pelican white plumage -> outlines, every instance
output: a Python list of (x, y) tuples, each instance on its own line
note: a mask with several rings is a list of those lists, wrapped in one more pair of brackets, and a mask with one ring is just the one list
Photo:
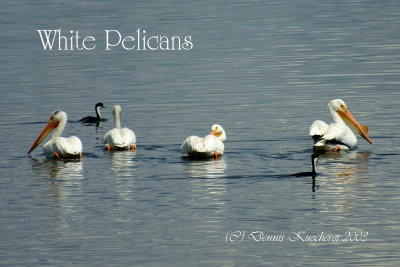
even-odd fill
[(203, 138), (196, 136), (191, 136), (186, 139), (181, 146), (181, 152), (188, 155), (189, 158), (202, 158), (213, 157), (218, 160), (218, 156), (222, 156), (224, 152), (224, 143), (222, 142), (226, 140), (226, 134), (222, 126), (217, 124), (213, 124), (211, 128), (211, 132)]
[(347, 125), (347, 124), (352, 128), (371, 144), (372, 144), (372, 140), (368, 136), (368, 126), (360, 125), (350, 112), (347, 107), (344, 101), (340, 99), (330, 100), (328, 104), (328, 109), (332, 117), (333, 121), (330, 125), (320, 120), (317, 120), (312, 123), (309, 134), (314, 140), (314, 148), (318, 150), (333, 151), (348, 150), (356, 146), (357, 142), (357, 137)]
[(82, 158), (82, 145), (81, 141), (78, 137), (74, 136), (68, 138), (60, 137), (67, 123), (67, 114), (62, 111), (55, 111), (51, 116), (48, 123), (39, 135), (33, 144), (28, 152), (28, 155), (49, 135), (51, 131), (55, 130), (52, 136), (52, 139), (47, 142), (43, 147), (43, 152), (48, 156), (53, 156), (58, 159), (59, 158)]
[(121, 109), (120, 105), (115, 105), (113, 109), (114, 123), (114, 128), (106, 133), (104, 137), (104, 145), (107, 150), (127, 150), (129, 149), (135, 152), (136, 148), (136, 139), (135, 135), (133, 131), (127, 128), (121, 128)]

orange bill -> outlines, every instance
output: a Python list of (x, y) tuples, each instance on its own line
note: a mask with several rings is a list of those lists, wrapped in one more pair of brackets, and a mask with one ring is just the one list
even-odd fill
[(51, 117), (48, 123), (44, 128), (35, 141), (31, 147), (28, 152), (28, 154), (34, 150), (49, 134), (49, 133), (57, 127), (59, 123), (59, 121), (56, 121)]
[(208, 134), (213, 135), (214, 135), (218, 137), (222, 134), (219, 132), (216, 131), (218, 130), (214, 130), (212, 131)]
[(366, 140), (371, 144), (372, 144), (372, 140), (368, 137), (368, 127), (364, 125), (360, 125), (357, 121), (348, 110), (344, 111), (338, 111), (339, 116), (350, 126)]

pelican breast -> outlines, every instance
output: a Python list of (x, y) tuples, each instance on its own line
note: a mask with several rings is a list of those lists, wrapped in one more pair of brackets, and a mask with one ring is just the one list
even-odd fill
[(51, 155), (55, 154), (53, 153), (58, 153), (60, 157), (79, 157), (82, 151), (82, 145), (81, 141), (78, 137), (74, 136), (72, 136), (67, 138), (63, 137), (55, 137), (48, 141), (43, 147), (44, 154)]

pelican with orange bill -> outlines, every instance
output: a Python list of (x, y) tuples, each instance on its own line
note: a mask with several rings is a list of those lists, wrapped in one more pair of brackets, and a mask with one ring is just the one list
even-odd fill
[(372, 145), (372, 141), (368, 135), (368, 127), (364, 125), (360, 125), (348, 109), (344, 101), (340, 99), (330, 100), (328, 104), (328, 109), (332, 117), (333, 121), (330, 125), (320, 120), (314, 121), (310, 128), (310, 135), (314, 140), (314, 149), (318, 151), (319, 150), (332, 151), (349, 150), (355, 147), (357, 143), (357, 138), (353, 131), (349, 127), (349, 126)]
[(223, 142), (227, 139), (225, 131), (220, 124), (214, 124), (211, 128), (211, 132), (203, 138), (196, 136), (190, 136), (184, 140), (181, 146), (181, 153), (186, 154), (189, 159), (199, 159), (213, 157), (216, 159), (224, 154), (224, 144)]
[(78, 159), (82, 157), (82, 145), (81, 141), (78, 137), (74, 136), (68, 138), (60, 137), (67, 123), (67, 114), (62, 111), (55, 111), (51, 116), (47, 124), (37, 138), (27, 153), (29, 154), (54, 130), (52, 137), (43, 147), (44, 154), (48, 156), (52, 156), (57, 159), (62, 158), (78, 158)]

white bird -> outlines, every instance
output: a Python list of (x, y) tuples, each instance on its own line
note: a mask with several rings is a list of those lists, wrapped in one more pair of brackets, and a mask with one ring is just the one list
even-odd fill
[(82, 158), (82, 145), (81, 141), (78, 137), (74, 136), (68, 138), (60, 137), (67, 123), (67, 114), (62, 111), (55, 111), (51, 116), (48, 123), (39, 135), (33, 144), (28, 152), (28, 154), (32, 152), (50, 133), (52, 131), (56, 129), (52, 136), (52, 139), (47, 142), (43, 147), (43, 152), (48, 156), (53, 156), (58, 159), (61, 158)]
[(352, 127), (355, 131), (371, 144), (372, 144), (372, 140), (368, 136), (368, 126), (360, 125), (350, 112), (347, 107), (344, 101), (340, 99), (330, 100), (328, 104), (328, 109), (334, 122), (328, 125), (328, 124), (320, 120), (316, 120), (311, 124), (309, 135), (313, 137), (314, 141), (314, 149), (328, 151), (335, 150), (333, 151), (348, 150), (356, 146), (357, 142), (357, 137), (348, 126)]
[(189, 158), (200, 158), (213, 157), (218, 160), (218, 156), (222, 156), (224, 152), (224, 145), (223, 141), (227, 140), (226, 139), (226, 134), (223, 128), (219, 124), (214, 124), (211, 128), (211, 132), (203, 138), (196, 136), (191, 136), (186, 139), (181, 146), (181, 152), (188, 155)]
[(104, 137), (104, 145), (107, 150), (125, 150), (129, 149), (135, 152), (136, 148), (136, 139), (135, 135), (133, 131), (127, 128), (121, 128), (121, 109), (120, 105), (115, 105), (113, 109), (114, 123), (115, 128), (107, 132)]

